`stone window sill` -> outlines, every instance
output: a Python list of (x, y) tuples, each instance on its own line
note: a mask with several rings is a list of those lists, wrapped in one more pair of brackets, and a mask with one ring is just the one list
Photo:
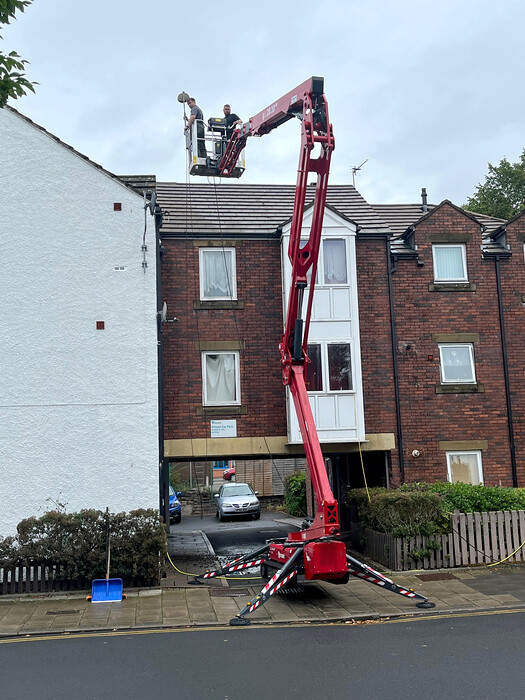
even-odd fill
[(449, 394), (472, 393), (484, 393), (484, 385), (480, 383), (475, 383), (471, 384), (440, 384), (436, 385), (435, 390), (435, 394)]
[(245, 301), (231, 300), (205, 301), (195, 300), (193, 304), (194, 310), (220, 310), (241, 309), (245, 308)]
[(432, 292), (451, 292), (476, 291), (476, 283), (449, 283), (433, 282), (428, 284), (428, 290)]
[(196, 415), (215, 416), (247, 415), (247, 407), (242, 405), (237, 406), (200, 406), (196, 407)]

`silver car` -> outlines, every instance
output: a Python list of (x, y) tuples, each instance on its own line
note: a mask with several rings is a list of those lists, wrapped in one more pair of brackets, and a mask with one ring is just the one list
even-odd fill
[(251, 515), (256, 519), (260, 519), (260, 504), (257, 497), (258, 491), (254, 492), (248, 484), (244, 483), (228, 483), (221, 486), (219, 492), (215, 494), (216, 516), (222, 522), (227, 516), (247, 515)]

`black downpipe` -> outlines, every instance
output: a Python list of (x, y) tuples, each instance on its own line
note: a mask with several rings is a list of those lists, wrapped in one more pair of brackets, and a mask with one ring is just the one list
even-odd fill
[(162, 306), (161, 253), (160, 226), (162, 219), (160, 208), (157, 204), (155, 211), (156, 262), (156, 270), (157, 274), (156, 283), (157, 311), (157, 343), (158, 389), (158, 432), (159, 504), (160, 514), (164, 521), (166, 527), (169, 533), (169, 461), (164, 458), (164, 386), (163, 363), (162, 330)]
[(403, 447), (403, 442), (400, 399), (399, 382), (397, 356), (397, 340), (395, 326), (395, 320), (393, 296), (392, 273), (395, 268), (391, 268), (390, 243), (390, 238), (385, 237), (388, 275), (389, 302), (391, 330), (392, 353), (396, 410), (397, 430), (397, 437), (401, 483), (405, 483), (405, 469)]
[(511, 460), (513, 486), (518, 487), (517, 469), (513, 425), (513, 418), (510, 391), (510, 385), (508, 367), (507, 346), (504, 320), (504, 316), (501, 287), (500, 266), (500, 256), (495, 256), (495, 266), (497, 289), (501, 339), (502, 347), (502, 355), (504, 372), (506, 399)]

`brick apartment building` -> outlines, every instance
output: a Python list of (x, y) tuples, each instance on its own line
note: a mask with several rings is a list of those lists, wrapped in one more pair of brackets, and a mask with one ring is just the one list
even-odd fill
[[(331, 185), (328, 192), (310, 338), (309, 388), (316, 423), (336, 497), (343, 501), (346, 487), (363, 485), (363, 469), (369, 485), (451, 479), (491, 485), (525, 485), (525, 444), (523, 383), (525, 363), (522, 351), (525, 304), (524, 262), (525, 218), (521, 215), (508, 222), (467, 213), (446, 200), (439, 205), (369, 205), (351, 185)], [(289, 459), (304, 455), (290, 399), (282, 386), (278, 348), (289, 281), (289, 265), (286, 252), (295, 187), (275, 185), (157, 183), (157, 198), (162, 210), (162, 298), (169, 310), (162, 326), (164, 374), (164, 417), (165, 461)]]

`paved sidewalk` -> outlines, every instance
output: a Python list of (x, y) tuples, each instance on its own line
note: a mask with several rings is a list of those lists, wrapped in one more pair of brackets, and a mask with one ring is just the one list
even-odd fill
[[(216, 565), (213, 550), (205, 534), (199, 531), (189, 531), (170, 537), (170, 556), (178, 571), (169, 572), (161, 588), (128, 593), (125, 601), (113, 603), (91, 603), (86, 600), (85, 594), (54, 594), (37, 596), (0, 596), (0, 638), (21, 635), (169, 627), (224, 625), (261, 589), (263, 583), (250, 571), (252, 577), (235, 582), (216, 579), (205, 585), (191, 585), (192, 574)], [(436, 604), (435, 609), (418, 609), (411, 600), (355, 578), (345, 585), (333, 585), (325, 582), (307, 583), (288, 592), (274, 595), (267, 603), (249, 616), (252, 624), (351, 621), (369, 620), (408, 615), (424, 615), (451, 612), (525, 608), (525, 565), (515, 564), (490, 568), (484, 567), (455, 570), (397, 572), (385, 574), (397, 583), (423, 594)]]

